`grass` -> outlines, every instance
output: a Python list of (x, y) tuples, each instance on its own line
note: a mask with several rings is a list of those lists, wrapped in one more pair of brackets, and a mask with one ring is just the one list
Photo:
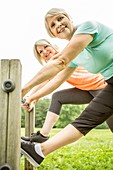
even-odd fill
[[(106, 130), (94, 129), (87, 135), (79, 140), (79, 141), (61, 148), (54, 152), (48, 155), (44, 161), (42, 163), (39, 168), (35, 168), (35, 170), (113, 170), (113, 134), (109, 131), (111, 130)], [(23, 166), (24, 158), (23, 156), (21, 159), (21, 170), (24, 170), (24, 164)], [(52, 136), (60, 130), (61, 129), (53, 129), (51, 135)], [(22, 135), (24, 134), (24, 130), (22, 130)]]

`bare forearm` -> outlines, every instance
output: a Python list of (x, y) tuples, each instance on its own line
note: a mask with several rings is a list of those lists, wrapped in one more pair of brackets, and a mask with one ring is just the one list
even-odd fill
[(38, 100), (43, 97), (49, 94), (59, 87), (61, 83), (60, 81), (60, 84), (57, 80), (55, 83), (55, 80), (53, 80), (49, 82), (46, 86), (42, 88), (38, 91), (32, 95), (30, 97), (30, 101), (37, 100)]
[(38, 91), (50, 81), (48, 80), (32, 88), (30, 92), (30, 95), (32, 95)]
[(38, 99), (47, 95), (54, 91), (56, 89), (63, 83), (68, 79), (75, 69), (74, 68), (70, 68), (68, 66), (67, 68), (63, 70), (58, 74), (44, 86), (38, 91), (36, 92), (38, 93), (36, 93), (31, 96), (30, 97), (31, 102), (33, 100)]
[(63, 60), (55, 59), (57, 60), (53, 60), (51, 61), (44, 67), (30, 80), (22, 89), (22, 97), (27, 93), (35, 86), (53, 77), (59, 72), (65, 68), (65, 64), (61, 61)]

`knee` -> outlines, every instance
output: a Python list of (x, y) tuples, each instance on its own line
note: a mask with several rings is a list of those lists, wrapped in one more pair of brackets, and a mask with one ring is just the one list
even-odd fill
[(55, 92), (54, 94), (53, 92), (52, 99), (53, 100), (59, 101), (60, 96), (59, 92)]

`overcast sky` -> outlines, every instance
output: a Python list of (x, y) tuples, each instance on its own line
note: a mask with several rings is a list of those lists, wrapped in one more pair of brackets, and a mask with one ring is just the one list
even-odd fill
[(34, 56), (33, 51), (33, 46), (35, 42), (36, 41), (41, 38), (46, 38), (52, 42), (56, 43), (60, 48), (61, 49), (65, 46), (67, 42), (63, 40), (54, 39), (50, 39), (50, 38), (47, 34), (44, 25), (44, 16), (48, 10), (54, 7), (60, 8), (64, 8), (71, 16), (75, 24), (81, 23), (88, 20), (96, 20), (113, 28), (113, 0), (77, 0), (21, 0), (0, 0), (0, 59), (20, 59), (20, 60), (22, 64), (22, 85), (23, 85), (29, 81), (41, 68)]

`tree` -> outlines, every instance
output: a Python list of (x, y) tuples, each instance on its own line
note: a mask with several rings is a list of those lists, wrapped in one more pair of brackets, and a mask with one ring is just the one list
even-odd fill
[[(80, 115), (87, 105), (78, 105), (70, 104), (66, 104), (62, 106), (62, 108), (59, 119), (55, 125), (54, 128), (64, 128), (65, 126), (73, 121)], [(45, 120), (46, 115), (51, 101), (49, 98), (44, 98), (40, 99), (37, 103), (35, 107), (35, 127), (38, 128), (42, 128), (43, 124)], [(21, 112), (21, 127), (25, 127), (25, 115), (23, 107), (21, 110), (22, 114)], [(107, 123), (104, 123), (100, 125), (95, 128), (104, 129), (108, 128), (109, 127), (105, 124)]]
[(64, 127), (68, 124), (75, 120), (75, 118), (77, 118), (84, 109), (86, 106), (87, 105), (76, 105), (70, 104), (66, 105), (68, 104), (64, 105), (63, 104), (62, 109), (60, 115), (60, 117), (58, 121), (55, 126), (55, 127), (59, 128), (63, 128)]
[(36, 104), (35, 108), (36, 112), (34, 113), (36, 113), (35, 118), (35, 125), (37, 128), (41, 128), (42, 127), (45, 120), (46, 114), (47, 113), (50, 102), (50, 99), (46, 98), (42, 98), (44, 99), (40, 99), (38, 103)]

